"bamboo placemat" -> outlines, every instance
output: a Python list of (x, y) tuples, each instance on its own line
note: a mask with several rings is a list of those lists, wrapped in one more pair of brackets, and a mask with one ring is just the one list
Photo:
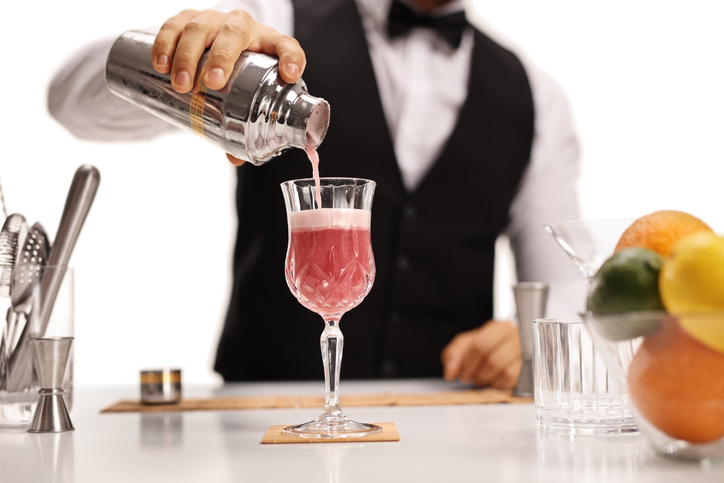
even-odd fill
[(282, 429), (287, 425), (274, 426), (270, 426), (260, 443), (265, 444), (278, 444), (301, 443), (326, 443), (349, 442), (391, 442), (400, 441), (400, 436), (394, 423), (373, 423), (382, 427), (382, 431), (375, 434), (359, 437), (336, 438), (332, 439), (320, 438), (304, 438), (287, 436), (282, 433)]
[(185, 398), (175, 404), (156, 404), (152, 405), (144, 404), (137, 400), (126, 400), (120, 401), (102, 410), (101, 412), (149, 412), (172, 411), (215, 410), (264, 409), (273, 408), (297, 408), (299, 398), (295, 396), (244, 396), (239, 397), (197, 398)]
[[(264, 409), (318, 408), (324, 406), (324, 397), (320, 395), (316, 396), (291, 396), (249, 396), (206, 398), (194, 398), (182, 399), (178, 404), (145, 405), (136, 400), (126, 400), (120, 401), (102, 410), (101, 412), (148, 412), (171, 411)], [(512, 391), (492, 388), (470, 390), (437, 392), (433, 393), (390, 393), (341, 395), (339, 404), (343, 407), (457, 405), (509, 403), (530, 403), (532, 399), (512, 396)]]

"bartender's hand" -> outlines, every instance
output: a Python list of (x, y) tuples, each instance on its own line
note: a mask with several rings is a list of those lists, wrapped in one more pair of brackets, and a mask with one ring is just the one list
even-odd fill
[(446, 380), (453, 380), (457, 379), (465, 383), (474, 383), (478, 386), (492, 386), (500, 388), (513, 388), (516, 384), (522, 363), (520, 345), (517, 327), (509, 322), (490, 321), (476, 329), (460, 333), (446, 346), (442, 353), (441, 358), (444, 368), (444, 376)]
[[(206, 48), (210, 48), (208, 60), (204, 69), (203, 78), (205, 85), (211, 90), (220, 90), (225, 86), (236, 62), (242, 51), (247, 50), (278, 56), (280, 75), (285, 82), (294, 83), (299, 80), (306, 65), (305, 55), (298, 42), (291, 37), (283, 35), (269, 27), (258, 23), (246, 12), (239, 10), (223, 13), (212, 10), (197, 11), (189, 9), (182, 12), (166, 21), (157, 35), (152, 50), (152, 60), (154, 68), (160, 73), (170, 73), (171, 84), (177, 92), (184, 93), (192, 90), (198, 62)], [(242, 165), (244, 161), (227, 154), (227, 159), (236, 166)]]
[(152, 50), (152, 60), (154, 68), (160, 73), (170, 73), (171, 82), (174, 89), (182, 94), (192, 89), (198, 62), (206, 48), (210, 48), (203, 79), (208, 89), (219, 90), (225, 86), (236, 62), (242, 51), (247, 50), (274, 55), (279, 58), (280, 74), (283, 80), (289, 83), (296, 83), (301, 76), (306, 64), (305, 54), (296, 40), (288, 36), (282, 35), (270, 27), (258, 23), (246, 12), (238, 10), (227, 13), (222, 13), (212, 10), (185, 10), (166, 21), (157, 35)]

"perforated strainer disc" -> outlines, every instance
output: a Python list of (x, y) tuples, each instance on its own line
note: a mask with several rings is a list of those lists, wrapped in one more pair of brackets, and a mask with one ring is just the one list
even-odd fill
[(28, 301), (32, 293), (34, 284), (40, 279), (43, 267), (47, 264), (47, 259), (50, 248), (50, 242), (43, 226), (38, 221), (32, 225), (29, 231), (24, 243), (20, 246), (18, 256), (12, 278), (12, 283), (10, 289), (11, 300), (15, 311), (24, 311), (23, 305)]
[(12, 273), (17, 259), (18, 251), (18, 244), (27, 236), (27, 224), (25, 218), (19, 214), (12, 214), (6, 218), (0, 233), (0, 296), (8, 297), (10, 294), (10, 288), (12, 281)]

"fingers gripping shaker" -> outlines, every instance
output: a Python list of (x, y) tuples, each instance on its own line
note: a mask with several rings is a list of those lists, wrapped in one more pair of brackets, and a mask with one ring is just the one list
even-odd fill
[(258, 165), (263, 164), (286, 149), (292, 147), (304, 149), (310, 146), (316, 149), (324, 139), (329, 123), (330, 107), (326, 100), (309, 95), (302, 79), (294, 84), (288, 84), (279, 77), (277, 58), (265, 54), (242, 52), (225, 87), (218, 91), (208, 90), (201, 79), (208, 56), (208, 49), (199, 61), (194, 89), (187, 93), (178, 93), (172, 88), (169, 75), (156, 72), (152, 64), (151, 50), (156, 34), (142, 31), (128, 31), (117, 39), (111, 49), (106, 62), (106, 83), (113, 93), (150, 112), (178, 127), (194, 133), (233, 156)]

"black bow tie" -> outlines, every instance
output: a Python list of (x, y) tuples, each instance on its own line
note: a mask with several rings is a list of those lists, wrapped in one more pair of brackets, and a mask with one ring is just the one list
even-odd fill
[(463, 11), (440, 17), (420, 16), (407, 6), (397, 0), (393, 0), (388, 18), (388, 34), (390, 38), (405, 34), (414, 27), (422, 27), (434, 29), (455, 48), (459, 46), (461, 41), (464, 29), (468, 25)]

